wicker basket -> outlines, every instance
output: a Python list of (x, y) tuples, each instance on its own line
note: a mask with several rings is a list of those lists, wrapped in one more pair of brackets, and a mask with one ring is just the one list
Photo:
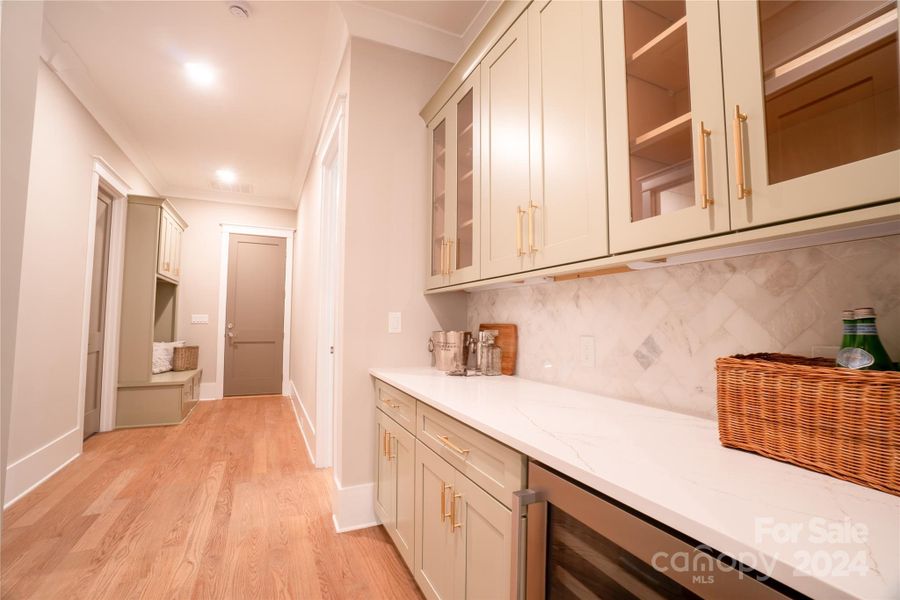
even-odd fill
[(199, 346), (184, 346), (173, 348), (173, 371), (179, 371), (194, 370), (198, 368)]
[(900, 496), (900, 372), (858, 371), (834, 367), (833, 360), (777, 354), (753, 354), (719, 358), (716, 363), (718, 420), (720, 439), (724, 446), (746, 450)]

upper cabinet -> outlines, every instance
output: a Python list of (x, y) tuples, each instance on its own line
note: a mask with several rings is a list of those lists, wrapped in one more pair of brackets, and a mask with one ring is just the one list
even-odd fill
[(180, 265), (182, 238), (185, 227), (184, 221), (171, 209), (164, 205), (160, 211), (159, 234), (157, 261), (157, 275), (172, 282), (178, 283), (181, 273)]
[(480, 209), (480, 135), (479, 72), (477, 67), (461, 87), (433, 120), (429, 127), (431, 166), (430, 264), (427, 281), (429, 288), (473, 281), (480, 277), (480, 246), (478, 213)]
[(719, 41), (718, 4), (703, 0), (626, 0), (604, 3), (604, 46), (605, 50), (609, 186), (610, 248), (615, 253), (720, 233), (729, 230), (728, 188)]
[(740, 229), (854, 207), (900, 197), (900, 95), (898, 91), (898, 22), (897, 1), (867, 0), (833, 2), (780, 0), (755, 2), (721, 2), (722, 50), (728, 131), (732, 198), (732, 227)]

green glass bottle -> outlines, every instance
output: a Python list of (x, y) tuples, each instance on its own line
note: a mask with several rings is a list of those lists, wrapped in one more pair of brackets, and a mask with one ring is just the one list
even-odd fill
[(849, 364), (854, 353), (853, 350), (855, 346), (856, 330), (856, 321), (853, 310), (842, 310), (843, 335), (836, 361), (837, 366), (849, 368)]
[(894, 370), (894, 365), (878, 337), (875, 321), (875, 310), (867, 307), (855, 309), (854, 314), (856, 321), (856, 333), (853, 345), (855, 351), (847, 366), (857, 369), (890, 371)]

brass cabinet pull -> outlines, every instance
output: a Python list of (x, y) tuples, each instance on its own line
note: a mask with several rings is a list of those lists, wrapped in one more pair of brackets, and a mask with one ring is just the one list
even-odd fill
[(389, 454), (390, 435), (387, 431), (383, 431), (383, 455), (387, 457)]
[(751, 189), (745, 186), (744, 160), (743, 153), (743, 125), (748, 119), (747, 114), (740, 112), (740, 106), (736, 104), (733, 124), (734, 132), (733, 136), (735, 151), (737, 190), (737, 199), (743, 199), (751, 194)]
[(450, 519), (451, 531), (452, 532), (458, 528), (463, 527), (461, 523), (457, 521), (457, 512), (456, 508), (458, 499), (462, 498), (462, 494), (453, 494), (451, 497), (450, 513), (449, 515)]
[(453, 273), (452, 260), (453, 252), (452, 250), (454, 243), (452, 239), (447, 242), (448, 251), (447, 252), (447, 274), (449, 275)]
[(706, 141), (711, 134), (711, 130), (705, 128), (703, 120), (701, 121), (699, 131), (699, 149), (698, 147), (699, 161), (700, 191), (701, 205), (701, 209), (706, 209), (715, 201), (709, 196), (708, 189), (707, 158)]
[(387, 457), (388, 461), (390, 461), (397, 457), (396, 456), (396, 455), (391, 453), (392, 449), (392, 443), (394, 438), (388, 433)]
[(450, 441), (449, 437), (445, 435), (439, 435), (438, 437), (444, 446), (449, 448), (462, 455), (465, 456), (470, 452), (470, 449), (464, 449), (459, 447)]
[(535, 245), (535, 235), (534, 214), (535, 210), (539, 208), (539, 206), (530, 201), (528, 207), (528, 231), (529, 253), (535, 253), (538, 249)]
[(446, 275), (445, 268), (445, 259), (446, 241), (442, 241), (441, 244), (440, 268), (440, 275)]
[(442, 523), (446, 521), (447, 518), (451, 516), (451, 512), (446, 512), (446, 491), (453, 488), (452, 486), (441, 481), (441, 497), (440, 518)]
[(388, 400), (384, 398), (381, 398), (381, 402), (385, 404), (389, 407), (393, 409), (397, 409), (401, 408), (401, 405), (392, 403)]
[(516, 208), (516, 236), (517, 256), (523, 256), (525, 253), (522, 246), (522, 230), (521, 217), (527, 212), (518, 205)]

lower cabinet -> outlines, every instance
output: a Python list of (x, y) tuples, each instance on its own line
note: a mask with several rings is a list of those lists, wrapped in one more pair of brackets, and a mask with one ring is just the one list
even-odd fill
[(414, 576), (426, 597), (431, 599), (498, 598), (509, 598), (510, 511), (478, 486), (423, 444), (416, 441), (416, 454), (415, 523), (418, 534), (415, 555)]
[(415, 437), (380, 410), (376, 410), (376, 431), (379, 449), (376, 472), (375, 510), (409, 569), (413, 569), (414, 535), (415, 461)]

